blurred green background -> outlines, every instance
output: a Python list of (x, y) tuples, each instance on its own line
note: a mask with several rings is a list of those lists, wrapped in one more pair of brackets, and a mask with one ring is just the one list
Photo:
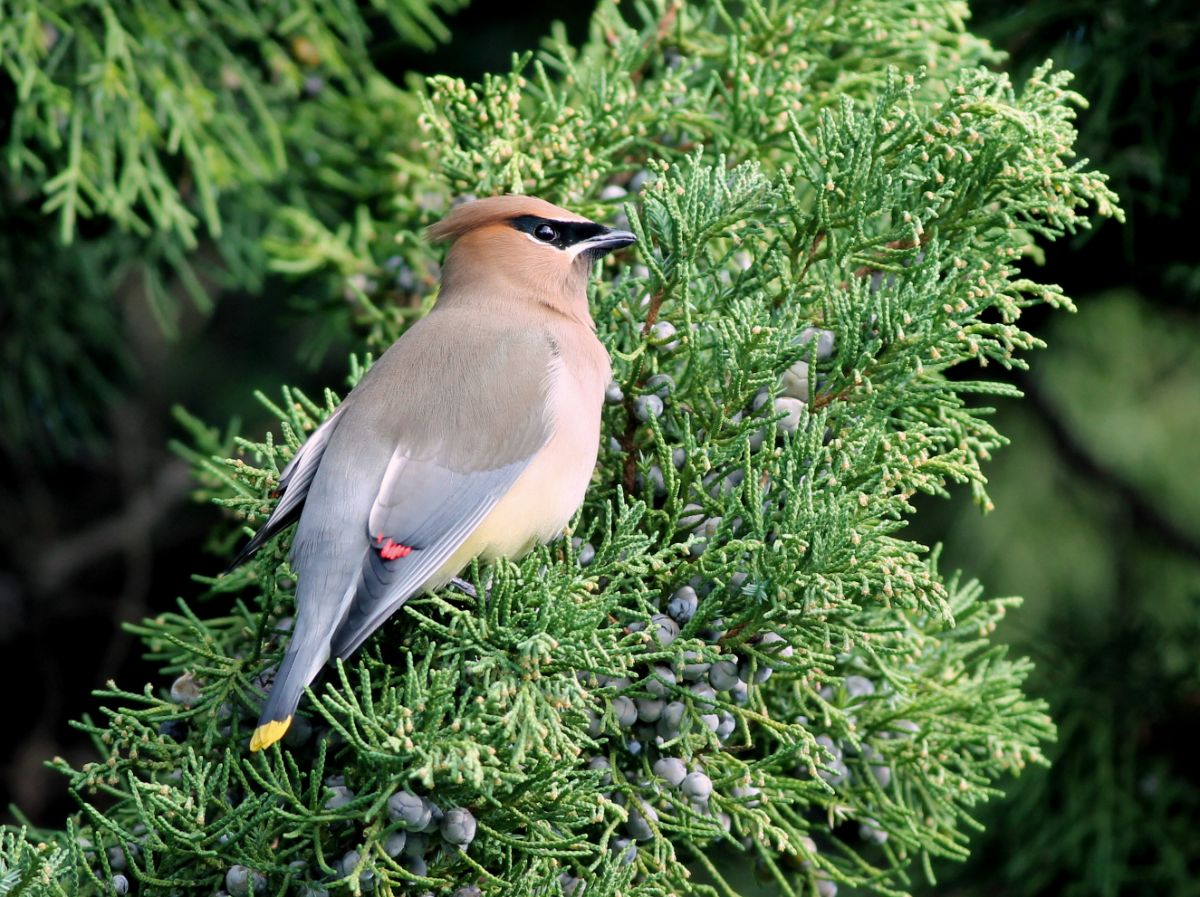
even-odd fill
[[(1111, 175), (1129, 218), (1050, 249), (1038, 279), (1058, 282), (1079, 306), (1077, 315), (1040, 311), (1032, 329), (1050, 345), (1017, 380), (1028, 398), (997, 407), (997, 426), (1013, 440), (989, 467), (995, 511), (982, 516), (964, 491), (950, 501), (922, 500), (913, 537), (945, 544), (942, 566), (980, 577), (992, 593), (1025, 596), (1000, 636), (1038, 663), (1030, 688), (1051, 701), (1060, 733), (1051, 770), (1029, 770), (986, 810), (969, 864), (939, 867), (937, 893), (974, 895), (1200, 895), (1200, 780), (1195, 759), (1200, 727), (1200, 255), (1194, 229), (1200, 136), (1200, 9), (1194, 0), (1023, 3), (978, 0), (972, 27), (1009, 52), (1015, 81), (1047, 56), (1077, 74), (1076, 88), (1092, 101), (1080, 118), (1082, 153)], [(138, 281), (108, 267), (101, 241), (31, 257), (32, 234), (55, 232), (6, 180), (0, 193), (0, 360), (7, 370), (37, 354), (46, 378), (64, 377), (71, 403), (46, 411), (53, 450), (6, 418), (0, 437), (0, 645), (7, 671), (22, 671), (24, 681), (6, 697), (0, 806), (13, 800), (36, 822), (55, 826), (71, 808), (59, 782), (40, 765), (56, 753), (78, 761), (89, 748), (66, 723), (93, 706), (88, 691), (114, 676), (127, 685), (154, 678), (118, 625), (170, 606), (175, 595), (195, 593), (189, 575), (221, 566), (203, 547), (216, 513), (188, 501), (187, 467), (165, 447), (181, 434), (169, 411), (178, 402), (208, 422), (259, 413), (251, 390), (274, 391), (283, 380), (316, 390), (342, 381), (346, 346), (336, 338), (299, 371), (293, 348), (314, 339), (315, 322), (281, 282), (269, 280), (256, 295), (220, 294), (211, 313), (187, 306), (168, 337), (148, 312)], [(479, 1), (448, 19), (454, 39), (430, 54), (402, 46), (380, 48), (378, 64), (398, 82), (409, 72), (445, 72), (470, 77), (506, 67), (513, 50), (533, 49), (557, 19), (578, 39), (591, 8), (528, 0), (515, 18), (501, 4)], [(123, 339), (133, 350), (121, 363), (93, 353), (94, 343)], [(31, 348), (29, 340), (52, 322), (67, 336)], [(110, 320), (93, 311), (115, 294), (121, 312)], [(285, 332), (291, 343), (261, 340), (265, 328)], [(0, 76), (0, 96), (13, 101), (13, 86)], [(249, 419), (241, 426), (256, 433), (266, 421)], [(79, 374), (95, 356), (96, 378)]]

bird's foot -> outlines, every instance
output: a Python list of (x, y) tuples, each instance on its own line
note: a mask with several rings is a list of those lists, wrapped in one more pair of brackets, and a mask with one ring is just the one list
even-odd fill
[(456, 577), (451, 580), (451, 585), (473, 598), (478, 599), (478, 594), (476, 588), (470, 583), (460, 577)]

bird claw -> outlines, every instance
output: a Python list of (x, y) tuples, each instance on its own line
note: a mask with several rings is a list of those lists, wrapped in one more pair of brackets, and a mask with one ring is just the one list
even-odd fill
[(451, 581), (451, 585), (473, 598), (478, 599), (478, 594), (476, 588), (470, 583), (459, 577), (454, 577)]

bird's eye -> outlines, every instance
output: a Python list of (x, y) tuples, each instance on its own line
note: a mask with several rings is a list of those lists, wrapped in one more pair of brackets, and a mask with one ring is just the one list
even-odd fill
[(558, 231), (552, 226), (544, 223), (539, 225), (532, 231), (536, 239), (547, 243), (554, 242), (558, 237)]

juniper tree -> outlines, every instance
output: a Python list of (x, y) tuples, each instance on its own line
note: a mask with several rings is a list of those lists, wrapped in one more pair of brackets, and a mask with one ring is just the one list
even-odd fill
[(340, 2), (217, 4), (207, 9), (164, 2), (60, 4), (15, 0), (0, 5), (0, 64), (13, 102), (4, 137), (4, 186), (0, 207), (9, 225), (0, 277), (9, 306), (0, 340), (9, 375), (0, 386), (5, 441), (66, 455), (93, 438), (107, 401), (130, 372), (129, 354), (121, 344), (117, 284), (127, 277), (140, 285), (150, 312), (164, 332), (175, 334), (183, 300), (208, 313), (216, 297), (212, 281), (233, 289), (260, 291), (269, 261), (260, 238), (284, 202), (350, 218), (356, 205), (381, 190), (354, 162), (357, 147), (370, 143), (383, 153), (402, 147), (411, 98), (378, 73), (368, 51), (373, 42), (393, 40), (427, 49), (449, 36), (438, 15), (464, 6), (463, 0), (399, 0), (362, 10)]
[[(10, 832), (3, 846), (11, 881), (41, 893), (226, 893), (746, 894), (749, 866), (778, 893), (831, 895), (844, 886), (897, 895), (941, 859), (966, 856), (974, 808), (997, 793), (1002, 777), (1039, 762), (1053, 728), (1041, 702), (1021, 692), (1029, 667), (989, 639), (997, 621), (1016, 604), (938, 566), (936, 552), (905, 537), (913, 496), (965, 485), (988, 506), (982, 463), (1005, 440), (989, 423), (988, 397), (1016, 395), (981, 368), (1021, 366), (1040, 340), (1020, 327), (1023, 308), (1070, 301), (1021, 267), (1042, 242), (1087, 225), (1087, 214), (1120, 215), (1103, 178), (1072, 157), (1074, 95), (1048, 64), (1019, 86), (988, 66), (997, 56), (965, 29), (962, 4), (867, 2), (834, 11), (781, 2), (660, 2), (626, 15), (604, 3), (579, 48), (558, 37), (477, 85), (442, 77), (414, 86), (411, 151), (373, 161), (388, 177), (389, 204), (361, 204), (350, 218), (316, 206), (283, 208), (264, 246), (278, 270), (340, 286), (373, 347), (387, 343), (430, 301), (438, 257), (419, 232), (462, 193), (532, 192), (600, 220), (625, 219), (640, 243), (606, 261), (590, 295), (599, 333), (614, 359), (600, 461), (584, 507), (563, 539), (522, 559), (469, 569), (471, 587), (415, 597), (353, 658), (317, 681), (283, 744), (251, 756), (246, 742), (291, 621), (293, 580), (286, 533), (238, 572), (198, 578), (209, 591), (134, 627), (165, 678), (140, 690), (110, 685), (88, 721), (100, 758), (77, 769), (56, 760), (81, 805), (62, 833)], [(283, 388), (280, 400), (260, 397), (280, 419), (277, 432), (228, 446), (216, 432), (188, 418), (202, 491), (240, 522), (262, 522), (283, 464), (339, 400)], [(350, 360), (351, 385), (371, 362), (367, 353)]]

